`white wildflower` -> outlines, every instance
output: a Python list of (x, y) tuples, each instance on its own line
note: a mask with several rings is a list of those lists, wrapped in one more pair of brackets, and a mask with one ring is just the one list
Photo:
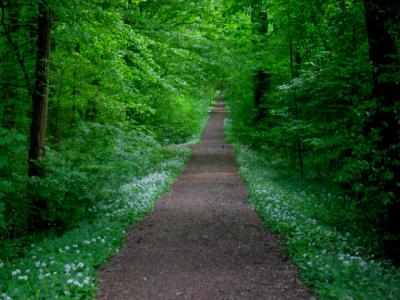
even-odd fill
[(69, 264), (65, 264), (64, 267), (65, 273), (67, 273), (68, 274), (71, 270), (71, 266)]
[(83, 285), (78, 281), (74, 281), (73, 283), (75, 286), (82, 287)]
[(4, 300), (13, 300), (8, 294), (4, 293), (1, 294), (1, 295), (3, 299)]
[(89, 284), (90, 282), (90, 277), (86, 277), (83, 281), (83, 284)]
[(17, 275), (21, 274), (21, 270), (19, 269), (15, 269), (17, 270), (12, 271), (11, 275), (13, 276), (17, 276)]

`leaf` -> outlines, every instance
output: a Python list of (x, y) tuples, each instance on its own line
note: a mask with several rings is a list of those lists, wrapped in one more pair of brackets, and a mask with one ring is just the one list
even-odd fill
[(26, 146), (21, 144), (16, 144), (11, 146), (10, 145), (10, 149), (13, 153), (17, 154), (24, 153), (26, 150)]
[(9, 160), (8, 156), (4, 155), (5, 154), (0, 154), (0, 168), (3, 168), (8, 165)]
[(5, 209), (5, 204), (1, 202), (0, 203), (0, 228), (5, 229), (6, 229), (6, 225), (4, 219), (3, 213)]
[(12, 183), (9, 181), (4, 180), (0, 180), (0, 192), (3, 193), (7, 193), (12, 191)]

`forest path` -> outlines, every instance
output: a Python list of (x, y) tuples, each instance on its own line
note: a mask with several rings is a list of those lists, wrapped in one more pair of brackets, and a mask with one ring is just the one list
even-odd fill
[(313, 299), (308, 289), (298, 282), (296, 268), (289, 264), (286, 257), (280, 249), (279, 239), (263, 227), (246, 198), (246, 189), (238, 173), (231, 147), (224, 141), (223, 126), (225, 114), (222, 102), (218, 102), (210, 119), (200, 144), (195, 147), (187, 168), (174, 184), (171, 191), (158, 201), (154, 210), (135, 228), (127, 236), (126, 244), (100, 273), (100, 290), (97, 299), (225, 299)]

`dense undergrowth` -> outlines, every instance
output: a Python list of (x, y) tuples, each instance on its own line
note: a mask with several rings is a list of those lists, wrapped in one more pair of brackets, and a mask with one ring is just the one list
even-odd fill
[[(129, 169), (138, 176), (152, 168), (154, 158), (146, 151), (157, 144), (164, 145), (184, 143), (201, 128), (199, 121), (203, 116), (213, 95), (215, 84), (213, 79), (222, 71), (217, 62), (220, 56), (218, 49), (222, 43), (214, 21), (221, 12), (205, 1), (199, 5), (185, 1), (110, 1), (14, 1), (1, 1), (0, 47), (0, 244), (38, 231), (52, 229), (61, 232), (69, 227), (71, 222), (91, 216), (88, 208), (114, 193), (109, 187), (124, 181)], [(47, 58), (40, 57), (42, 51), (38, 45), (46, 44)], [(44, 70), (36, 70), (40, 66), (49, 64)], [(53, 16), (45, 22), (40, 17)], [(46, 43), (37, 41), (45, 35)], [(39, 85), (44, 91), (34, 91)], [(31, 101), (39, 95), (41, 100)], [(204, 13), (200, 19), (195, 16)], [(47, 30), (48, 34), (40, 34)]]
[(248, 188), (250, 200), (266, 226), (282, 236), (284, 242), (284, 246), (290, 257), (300, 270), (301, 280), (312, 287), (316, 294), (322, 299), (400, 299), (400, 270), (392, 266), (390, 262), (375, 255), (380, 250), (373, 233), (369, 236), (360, 231), (359, 224), (354, 218), (358, 211), (349, 204), (346, 210), (337, 208), (343, 205), (343, 200), (340, 194), (330, 192), (326, 187), (302, 181), (281, 171), (268, 153), (257, 151), (241, 143), (233, 136), (228, 122), (226, 128), (226, 132), (230, 140), (234, 143), (241, 174)]
[(339, 194), (341, 199), (333, 214), (347, 216), (339, 223), (347, 227), (357, 227), (363, 238), (370, 241), (371, 231), (377, 239), (372, 244), (380, 244), (377, 255), (383, 253), (396, 264), (400, 265), (400, 224), (398, 216), (400, 209), (400, 146), (399, 87), (400, 63), (399, 30), (400, 2), (384, 3), (375, 0), (353, 1), (304, 1), (258, 0), (253, 2), (251, 15), (253, 40), (252, 55), (240, 61), (241, 66), (238, 72), (232, 72), (223, 93), (231, 111), (232, 129), (241, 142), (266, 153), (288, 174), (299, 177)]
[[(101, 126), (94, 124), (83, 124), (79, 130), (85, 134), (71, 140), (60, 146), (63, 151), (55, 152), (50, 151), (48, 157), (51, 163), (48, 172), (53, 174), (39, 183), (46, 186), (40, 190), (46, 192), (48, 197), (56, 202), (66, 200), (57, 198), (57, 195), (66, 195), (60, 191), (70, 190), (75, 194), (69, 195), (71, 210), (67, 207), (61, 211), (57, 211), (57, 202), (50, 210), (60, 214), (60, 218), (74, 218), (66, 232), (60, 236), (52, 235), (23, 238), (3, 244), (2, 252), (0, 256), (0, 296), (4, 299), (88, 299), (94, 296), (97, 284), (96, 268), (104, 264), (111, 255), (117, 253), (123, 239), (125, 231), (139, 221), (152, 207), (156, 199), (167, 189), (182, 169), (190, 151), (190, 145), (194, 143), (195, 139), (188, 143), (163, 146), (153, 138), (136, 128), (128, 130), (121, 124), (117, 126)], [(79, 212), (74, 207), (78, 202), (83, 207), (88, 207), (88, 211)], [(77, 155), (76, 148), (89, 149), (90, 143), (94, 149)], [(75, 144), (74, 151), (69, 150), (72, 143)], [(58, 156), (62, 152), (64, 160)], [(106, 135), (109, 139), (99, 138)], [(99, 143), (103, 143), (103, 147), (99, 147)], [(196, 136), (201, 133), (198, 129)], [(81, 204), (88, 201), (87, 205)]]
[[(7, 0), (0, 3), (0, 218), (0, 299), (45, 299), (66, 298), (87, 299), (94, 295), (96, 279), (95, 271), (120, 245), (124, 231), (135, 223), (151, 208), (154, 201), (169, 185), (181, 169), (188, 154), (187, 143), (200, 134), (207, 116), (208, 105), (213, 101), (215, 87), (220, 76), (225, 73), (220, 49), (224, 49), (229, 40), (225, 37), (226, 27), (222, 25), (223, 3), (219, 1), (187, 1), (121, 0), (115, 1)], [(227, 51), (224, 59), (229, 62), (232, 58)]]
[[(171, 146), (185, 143), (202, 128), (200, 124), (215, 89), (221, 90), (230, 109), (233, 135), (250, 149), (239, 146), (243, 175), (248, 182), (252, 198), (274, 228), (288, 237), (288, 250), (300, 267), (305, 281), (315, 286), (322, 298), (384, 298), (399, 295), (394, 283), (399, 274), (382, 261), (372, 261), (371, 255), (388, 257), (399, 264), (400, 258), (400, 198), (399, 45), (400, 4), (394, 1), (365, 0), (361, 1), (227, 0), (120, 0), (116, 1), (46, 0), (1, 0), (0, 46), (0, 290), (17, 299), (54, 298), (53, 290), (67, 297), (84, 297), (93, 293), (93, 266), (97, 266), (112, 252), (121, 239), (121, 233), (114, 242), (108, 238), (137, 220), (175, 175), (185, 155)], [(111, 219), (112, 214), (123, 214), (132, 203), (131, 217)], [(71, 259), (77, 251), (88, 254), (80, 261)], [(142, 187), (151, 191), (144, 201)], [(282, 212), (287, 220), (282, 223), (278, 212)], [(305, 181), (285, 179), (298, 177)], [(158, 181), (157, 189), (150, 188)]]

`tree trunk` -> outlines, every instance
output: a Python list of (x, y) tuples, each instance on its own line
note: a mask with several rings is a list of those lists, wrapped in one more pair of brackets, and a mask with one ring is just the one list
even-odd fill
[[(51, 39), (51, 14), (48, 5), (48, 0), (43, 0), (39, 2), (38, 30), (37, 45), (37, 52), (35, 76), (35, 86), (32, 95), (32, 119), (30, 131), (29, 166), (28, 174), (32, 177), (44, 177), (44, 171), (38, 160), (45, 156), (45, 143), (48, 108), (49, 80), (49, 66)], [(47, 202), (33, 194), (32, 201), (32, 213), (29, 221), (31, 229), (40, 229), (44, 223), (43, 214), (47, 209)]]
[[(289, 46), (290, 64), (291, 76), (292, 80), (299, 76), (300, 72), (300, 68), (301, 58), (300, 53), (298, 48), (296, 48), (296, 53), (294, 54), (292, 34), (291, 35), (291, 31), (290, 14), (288, 17), (288, 32)], [(296, 150), (299, 166), (300, 176), (303, 177), (304, 175), (304, 164), (303, 155), (302, 142), (298, 134), (296, 132), (295, 140), (295, 144)], [(297, 95), (296, 90), (293, 89), (294, 111), (294, 116), (296, 121), (300, 120), (299, 119), (299, 110), (298, 99)]]
[[(265, 95), (271, 88), (271, 79), (272, 75), (264, 70), (257, 70), (255, 74), (254, 81), (254, 107), (256, 111), (253, 121), (254, 126), (258, 124), (266, 118), (268, 114), (268, 109), (265, 102)], [(267, 10), (263, 1), (257, 0), (252, 0), (251, 3), (252, 12), (251, 13), (251, 20), (253, 24), (253, 31), (255, 35), (259, 35), (265, 37), (268, 33), (268, 17)], [(256, 44), (255, 47), (259, 47), (261, 45)]]
[(43, 169), (35, 162), (39, 159), (44, 156), (45, 150), (45, 141), (47, 120), (48, 106), (49, 80), (49, 65), (51, 38), (51, 19), (50, 12), (47, 6), (47, 0), (44, 0), (39, 3), (38, 30), (37, 51), (35, 78), (35, 87), (32, 96), (32, 119), (30, 131), (29, 168), (29, 176), (34, 176), (43, 177)]
[(270, 74), (260, 70), (256, 72), (254, 80), (255, 84), (254, 93), (254, 102), (256, 113), (254, 120), (254, 124), (256, 125), (267, 117), (268, 113), (268, 109), (265, 105), (265, 93), (269, 91), (271, 87), (271, 74)]
[(369, 55), (373, 68), (373, 96), (376, 102), (376, 111), (370, 126), (369, 132), (373, 129), (378, 130), (380, 134), (379, 140), (374, 141), (374, 148), (385, 157), (381, 161), (375, 163), (378, 170), (384, 167), (384, 171), (393, 174), (392, 179), (384, 178), (384, 192), (392, 195), (392, 199), (387, 208), (387, 218), (384, 225), (386, 231), (393, 237), (386, 246), (388, 255), (400, 262), (400, 220), (398, 216), (400, 209), (400, 175), (397, 164), (400, 160), (400, 154), (398, 150), (400, 146), (400, 135), (399, 112), (395, 109), (396, 102), (400, 101), (400, 86), (397, 78), (400, 71), (400, 63), (395, 38), (392, 34), (391, 30), (398, 24), (400, 17), (400, 2), (397, 0), (364, 0), (366, 15), (366, 23), (369, 45)]

